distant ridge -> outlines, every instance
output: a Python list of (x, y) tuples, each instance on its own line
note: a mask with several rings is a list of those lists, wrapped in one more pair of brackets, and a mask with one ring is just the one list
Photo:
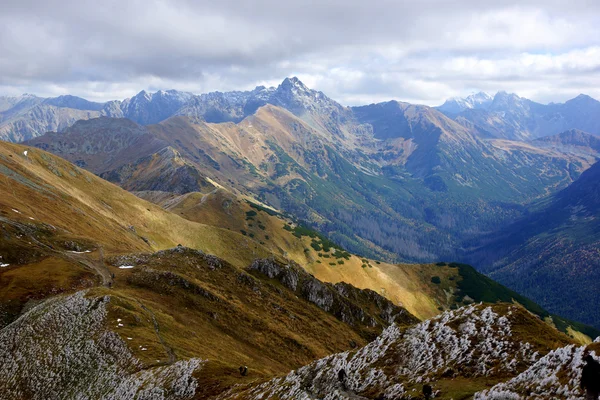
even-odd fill
[(515, 94), (500, 91), (491, 100), (487, 97), (483, 97), (486, 101), (478, 101), (471, 96), (466, 98), (450, 99), (436, 109), (462, 123), (467, 122), (494, 137), (515, 140), (530, 140), (563, 132), (570, 129), (576, 129), (588, 132), (600, 136), (600, 102), (587, 95), (581, 94), (574, 98), (563, 103), (552, 103), (545, 105), (520, 97)]
[[(130, 119), (142, 125), (155, 124), (177, 115), (183, 115), (214, 123), (237, 122), (256, 112), (259, 107), (270, 104), (284, 108), (298, 115), (303, 113), (314, 114), (315, 107), (326, 108), (336, 118), (351, 119), (348, 109), (327, 97), (324, 93), (310, 89), (296, 77), (284, 78), (280, 86), (267, 88), (261, 85), (249, 91), (212, 92), (198, 95), (174, 90), (162, 90), (152, 93), (143, 90), (131, 98), (110, 101), (103, 103), (92, 102), (76, 96), (67, 95), (51, 98), (42, 98), (27, 94), (16, 97), (0, 97), (0, 140), (19, 142), (39, 136), (49, 131), (62, 131), (78, 120), (105, 116)], [(463, 98), (451, 98), (436, 109), (462, 123), (467, 121), (481, 131), (494, 137), (523, 140), (554, 134), (570, 129), (579, 129), (595, 134), (600, 134), (600, 125), (598, 114), (600, 103), (587, 95), (580, 95), (564, 103), (544, 105), (504, 92), (498, 92), (494, 97), (481, 91)], [(322, 127), (334, 128), (335, 124), (315, 120), (314, 123)]]

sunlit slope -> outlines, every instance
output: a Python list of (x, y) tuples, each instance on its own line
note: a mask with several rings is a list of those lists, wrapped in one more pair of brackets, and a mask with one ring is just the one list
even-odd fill
[[(461, 277), (457, 269), (449, 265), (395, 265), (359, 257), (347, 252), (316, 232), (298, 225), (274, 211), (227, 194), (223, 189), (204, 195), (194, 193), (172, 199), (166, 210), (143, 200), (59, 158), (34, 148), (2, 143), (0, 147), (1, 189), (0, 209), (6, 239), (0, 242), (2, 262), (14, 268), (23, 268), (22, 274), (28, 274), (25, 264), (39, 262), (48, 256), (62, 258), (69, 265), (85, 265), (84, 271), (96, 270), (107, 284), (104, 255), (157, 250), (174, 247), (179, 244), (214, 254), (238, 267), (245, 267), (257, 258), (266, 257), (294, 261), (323, 281), (335, 283), (346, 282), (360, 288), (369, 288), (402, 306), (421, 319), (429, 318), (448, 308), (464, 304), (465, 299), (457, 293)], [(91, 250), (90, 256), (76, 255), (70, 252)], [(80, 274), (80, 270), (68, 273)]]
[[(0, 210), (3, 220), (22, 225), (42, 242), (56, 250), (60, 249), (73, 250), (65, 247), (64, 242), (75, 241), (90, 249), (100, 247), (105, 253), (123, 253), (142, 250), (148, 251), (173, 247), (179, 244), (216, 254), (235, 265), (244, 266), (256, 257), (265, 256), (269, 253), (259, 244), (249, 240), (239, 233), (189, 221), (166, 211), (57, 157), (38, 149), (0, 142)], [(21, 239), (17, 233), (8, 240), (2, 241), (4, 247)], [(4, 257), (5, 263), (18, 263), (18, 254)]]
[(392, 264), (357, 256), (346, 251), (317, 232), (295, 223), (290, 216), (238, 196), (222, 188), (206, 194), (192, 193), (181, 195), (162, 192), (136, 192), (137, 195), (154, 202), (168, 210), (187, 219), (228, 229), (241, 233), (271, 251), (275, 256), (298, 263), (320, 280), (333, 283), (345, 282), (359, 288), (370, 289), (386, 297), (396, 304), (401, 305), (421, 319), (428, 319), (446, 310), (481, 301), (488, 303), (511, 302), (522, 304), (531, 312), (583, 343), (600, 334), (597, 330), (550, 314), (534, 302), (480, 274), (473, 268), (464, 264), (440, 262), (429, 264)]
[[(397, 304), (404, 306), (412, 313), (423, 320), (438, 314), (441, 310), (450, 308), (454, 303), (453, 288), (446, 284), (435, 284), (430, 281), (433, 276), (441, 276), (447, 278), (457, 275), (456, 269), (445, 266), (400, 264), (394, 265), (359, 257), (343, 250), (316, 232), (297, 225), (290, 219), (275, 211), (245, 200), (224, 189), (219, 189), (208, 194), (192, 193), (180, 196), (161, 192), (136, 192), (139, 196), (154, 201), (170, 211), (187, 219), (228, 229), (242, 233), (247, 238), (263, 246), (277, 256), (298, 263), (320, 280), (334, 283), (345, 282), (357, 287), (376, 291)], [(445, 282), (454, 285), (448, 278)]]

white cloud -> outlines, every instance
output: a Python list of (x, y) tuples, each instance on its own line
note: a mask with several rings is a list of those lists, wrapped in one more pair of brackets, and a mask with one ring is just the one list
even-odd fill
[(464, 95), (477, 90), (507, 90), (541, 101), (562, 101), (583, 91), (600, 99), (600, 51), (599, 2), (550, 0), (498, 1), (493, 2), (466, 0), (455, 2), (431, 0), (410, 3), (391, 0), (326, 0), (312, 4), (297, 0), (281, 1), (270, 0), (172, 1), (115, 1), (4, 0), (0, 21), (0, 92), (7, 94), (31, 92), (46, 96), (70, 93), (94, 100), (103, 100), (128, 97), (143, 89), (150, 90), (173, 88), (197, 93), (215, 90), (249, 89), (258, 84), (273, 84), (288, 76), (297, 75), (308, 84), (347, 104), (357, 104), (394, 99), (435, 105), (450, 96)]

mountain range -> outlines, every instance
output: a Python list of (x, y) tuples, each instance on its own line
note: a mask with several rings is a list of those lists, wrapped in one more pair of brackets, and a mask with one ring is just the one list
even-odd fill
[[(390, 261), (432, 262), (442, 260), (479, 260), (469, 253), (480, 246), (479, 239), (501, 231), (530, 214), (530, 204), (541, 201), (567, 187), (598, 159), (598, 138), (590, 133), (573, 129), (534, 140), (521, 141), (495, 137), (480, 126), (461, 117), (449, 116), (434, 108), (393, 101), (359, 107), (344, 107), (321, 92), (310, 89), (296, 78), (287, 78), (276, 88), (260, 88), (247, 92), (214, 93), (198, 96), (173, 92), (142, 93), (124, 102), (132, 119), (103, 117), (79, 121), (61, 132), (44, 134), (26, 143), (58, 155), (130, 191), (159, 191), (182, 195), (193, 192), (207, 193), (221, 187), (276, 208), (324, 233), (335, 242), (353, 252)], [(510, 108), (515, 103), (534, 104), (516, 96), (499, 93), (492, 100), (480, 94), (455, 104), (468, 104), (467, 110), (497, 109), (503, 105)], [(565, 313), (559, 294), (541, 297), (537, 292), (524, 291), (553, 312)], [(586, 103), (573, 100), (555, 108), (583, 114), (588, 113)], [(576, 288), (579, 278), (574, 274), (568, 278)], [(175, 115), (158, 123), (152, 123), (172, 113), (178, 107)], [(513, 281), (498, 276), (499, 280), (512, 286)], [(486, 272), (490, 266), (472, 262)], [(596, 317), (584, 321), (599, 326)]]
[[(42, 149), (2, 142), (0, 146), (0, 227), (2, 231), (0, 269), (0, 389), (6, 398), (145, 398), (178, 399), (295, 398), (336, 394), (340, 398), (416, 398), (424, 382), (432, 382), (438, 398), (485, 396), (484, 391), (574, 396), (581, 394), (575, 383), (582, 350), (599, 351), (591, 339), (599, 331), (553, 316), (532, 301), (500, 285), (463, 263), (392, 264), (351, 254), (323, 236), (266, 205), (219, 187), (205, 193), (136, 192), (136, 196)], [(557, 380), (548, 379), (546, 365), (554, 366)], [(338, 378), (340, 368), (348, 372), (343, 386)], [(248, 368), (240, 375), (239, 366)]]
[[(323, 115), (326, 109), (331, 116), (343, 123), (353, 119), (352, 112), (361, 107), (344, 107), (328, 98), (322, 93), (310, 89), (296, 78), (286, 78), (277, 88), (260, 86), (250, 91), (214, 92), (199, 95), (173, 90), (153, 92), (142, 91), (131, 98), (100, 103), (69, 95), (52, 98), (42, 98), (28, 94), (16, 97), (0, 97), (0, 140), (18, 142), (39, 136), (49, 131), (62, 131), (79, 120), (105, 116), (129, 119), (142, 125), (155, 124), (177, 115), (200, 118), (209, 123), (238, 122), (256, 112), (260, 107), (269, 104), (284, 108), (297, 115), (307, 113)], [(512, 93), (500, 92), (492, 96), (482, 91), (463, 98), (451, 98), (436, 109), (462, 124), (475, 129), (479, 135), (504, 139), (531, 140), (541, 137), (557, 134), (570, 129), (577, 129), (594, 134), (600, 134), (600, 125), (597, 120), (600, 102), (586, 95), (582, 94), (564, 103), (540, 104)], [(321, 127), (336, 130), (335, 123)]]
[(452, 99), (447, 101), (437, 109), (459, 122), (467, 125), (471, 125), (483, 134), (491, 137), (515, 140), (531, 140), (546, 136), (557, 134), (570, 129), (577, 129), (600, 136), (600, 125), (598, 118), (600, 111), (600, 102), (586, 95), (582, 94), (564, 103), (552, 103), (545, 105), (505, 92), (499, 92), (493, 97), (481, 92), (464, 98)]

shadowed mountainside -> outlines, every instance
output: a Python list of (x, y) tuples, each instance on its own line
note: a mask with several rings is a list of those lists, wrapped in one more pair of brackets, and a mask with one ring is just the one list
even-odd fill
[[(550, 310), (596, 326), (600, 325), (600, 317), (595, 306), (599, 300), (598, 259), (597, 255), (600, 250), (599, 232), (597, 220), (600, 209), (600, 194), (597, 190), (600, 186), (600, 164), (597, 163), (581, 175), (578, 180), (537, 207), (536, 211), (498, 233), (474, 243), (467, 258), (470, 262), (477, 263), (483, 271), (499, 281), (534, 299)], [(564, 302), (565, 295), (570, 299)]]

